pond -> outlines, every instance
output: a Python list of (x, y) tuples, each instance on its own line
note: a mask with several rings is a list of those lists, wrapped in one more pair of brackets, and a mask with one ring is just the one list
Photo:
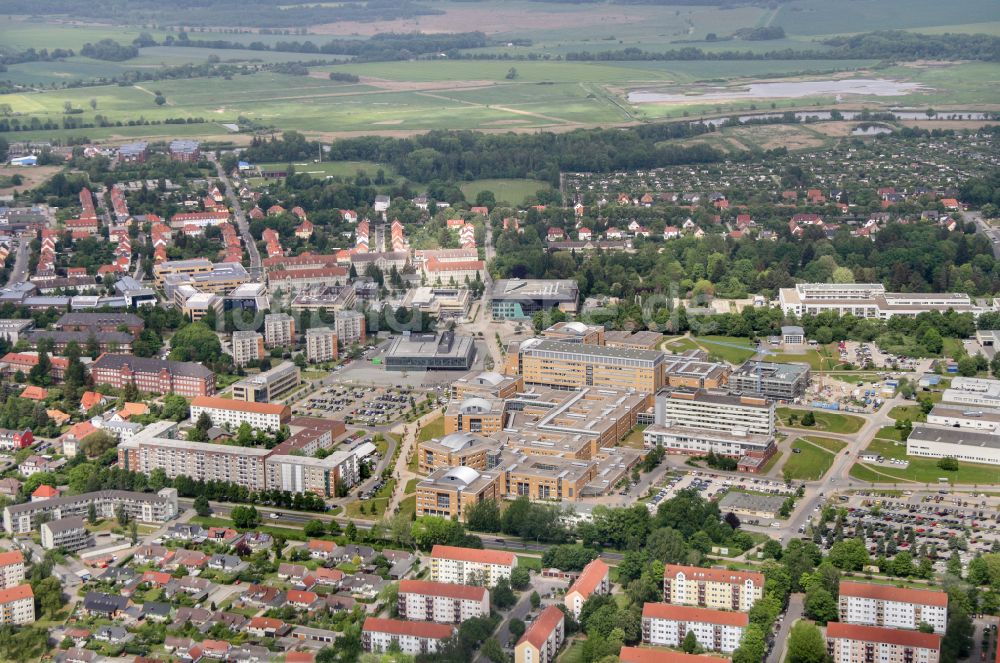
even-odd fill
[(709, 87), (701, 94), (668, 93), (642, 90), (630, 92), (627, 99), (631, 103), (637, 103), (711, 101), (739, 99), (799, 98), (823, 95), (840, 95), (851, 94), (871, 96), (901, 96), (922, 89), (921, 84), (887, 79), (851, 79), (829, 80), (751, 83), (745, 86), (733, 87)]

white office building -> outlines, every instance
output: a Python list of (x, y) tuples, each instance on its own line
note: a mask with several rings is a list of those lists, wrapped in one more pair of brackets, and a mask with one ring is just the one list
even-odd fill
[[(983, 464), (1000, 465), (1000, 436), (992, 432), (985, 432), (959, 428), (938, 426), (926, 424), (915, 424), (907, 440), (907, 455), (929, 458), (941, 458), (950, 457), (960, 461)], [(942, 478), (946, 478), (946, 473), (942, 472)]]
[(331, 361), (337, 358), (337, 347), (338, 341), (336, 333), (329, 327), (309, 328), (306, 333), (306, 354), (308, 362), (320, 362)]
[(792, 288), (779, 289), (779, 304), (785, 314), (794, 316), (815, 315), (828, 311), (833, 311), (841, 315), (850, 314), (854, 316), (886, 320), (897, 315), (913, 317), (923, 312), (953, 310), (959, 313), (971, 313), (975, 316), (987, 311), (996, 311), (995, 302), (972, 300), (966, 293), (888, 293), (880, 283), (847, 284), (827, 283), (801, 283)]

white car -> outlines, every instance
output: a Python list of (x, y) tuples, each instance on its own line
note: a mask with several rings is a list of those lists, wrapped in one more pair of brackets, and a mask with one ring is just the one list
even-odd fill
[(268, 517), (275, 520), (280, 519), (280, 515), (277, 513), (273, 512), (271, 513), (270, 513)]

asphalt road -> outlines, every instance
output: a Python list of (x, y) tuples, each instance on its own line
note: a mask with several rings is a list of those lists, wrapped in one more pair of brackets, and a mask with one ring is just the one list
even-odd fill
[(971, 221), (975, 223), (978, 231), (984, 234), (992, 242), (994, 256), (1000, 260), (1000, 229), (996, 229), (988, 225), (984, 220), (980, 212), (962, 212), (962, 217), (967, 221)]
[(765, 660), (765, 663), (778, 663), (783, 659), (785, 647), (791, 628), (795, 621), (801, 618), (803, 613), (804, 599), (804, 595), (800, 593), (794, 593), (789, 596), (789, 601), (785, 616), (779, 623), (779, 629), (774, 638), (772, 647)]
[(28, 255), (31, 241), (27, 238), (21, 238), (17, 240), (15, 262), (10, 274), (8, 281), (8, 285), (19, 283), (25, 281), (27, 277)]
[(260, 254), (251, 234), (245, 214), (228, 175), (213, 154), (207, 154), (208, 159), (215, 165), (218, 178), (224, 183), (226, 195), (250, 259), (250, 267), (248, 271), (253, 279), (258, 280), (263, 278)]

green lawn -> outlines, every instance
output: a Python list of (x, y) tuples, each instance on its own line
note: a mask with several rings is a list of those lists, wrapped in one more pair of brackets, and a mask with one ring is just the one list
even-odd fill
[(808, 410), (784, 407), (779, 407), (776, 412), (781, 426), (789, 426), (788, 419), (789, 415), (794, 414), (798, 416), (798, 420), (792, 427), (808, 430), (812, 429), (825, 432), (841, 434), (850, 434), (858, 432), (864, 426), (864, 420), (856, 416), (821, 410), (812, 410), (816, 423), (815, 427), (802, 427), (801, 422), (802, 417)]
[(475, 202), (477, 195), (483, 191), (491, 191), (498, 202), (505, 202), (516, 206), (522, 204), (526, 198), (534, 197), (538, 190), (547, 190), (551, 188), (548, 184), (542, 181), (529, 179), (484, 179), (460, 184), (460, 188), (468, 201)]
[(445, 436), (444, 435), (444, 418), (443, 417), (438, 417), (423, 426), (418, 433), (417, 442), (422, 442)]
[(784, 452), (778, 450), (765, 464), (760, 470), (760, 474), (764, 475), (768, 473), (775, 466), (782, 456)]
[(937, 459), (907, 457), (905, 444), (898, 444), (888, 440), (874, 439), (865, 451), (879, 454), (887, 458), (907, 459), (909, 463), (906, 468), (889, 464), (882, 465), (857, 463), (852, 467), (851, 476), (861, 480), (885, 483), (898, 481), (931, 484), (937, 484), (940, 478), (948, 478), (952, 484), (1000, 484), (1000, 467), (996, 466), (959, 462), (959, 470), (951, 472), (943, 470), (937, 466)]
[(677, 354), (690, 350), (696, 350), (703, 349), (695, 342), (689, 338), (680, 338), (675, 340), (665, 342), (661, 347), (663, 350)]
[(801, 449), (799, 453), (791, 452), (783, 467), (782, 475), (794, 480), (818, 480), (828, 471), (834, 461), (834, 454), (827, 450), (828, 444), (836, 441), (823, 438), (813, 438), (824, 441), (821, 443), (811, 443), (807, 437), (792, 442), (791, 449)]
[(897, 405), (890, 410), (889, 417), (896, 420), (906, 419), (912, 422), (922, 422), (926, 421), (926, 416), (923, 412), (921, 406), (917, 405)]
[(639, 425), (632, 429), (621, 442), (620, 445), (626, 447), (637, 449), (644, 449), (644, 443), (643, 434), (646, 427), (645, 425)]
[(835, 439), (816, 436), (805, 436), (804, 439), (811, 443), (821, 447), (836, 454), (847, 446), (847, 443), (843, 441)]
[(583, 659), (583, 649), (585, 640), (579, 639), (573, 639), (560, 655), (557, 659), (557, 663), (582, 663)]
[(782, 363), (808, 363), (813, 371), (835, 370), (841, 363), (834, 344), (817, 348), (810, 348), (801, 353), (779, 353), (767, 356), (769, 360)]
[(517, 555), (518, 565), (535, 571), (541, 571), (542, 567), (541, 558), (532, 556), (522, 555)]
[(740, 364), (753, 356), (756, 352), (756, 347), (745, 338), (708, 335), (695, 338), (696, 343), (710, 354), (732, 364)]
[[(279, 536), (289, 540), (294, 540), (305, 541), (306, 537), (301, 528), (286, 527), (269, 524), (272, 521), (268, 521), (254, 528), (258, 531), (265, 532), (274, 536)], [(205, 517), (195, 516), (191, 521), (206, 527), (233, 527), (232, 521), (228, 519), (216, 517)]]
[(892, 441), (899, 442), (905, 441), (905, 437), (903, 431), (897, 429), (893, 426), (887, 426), (880, 428), (876, 433), (874, 438), (878, 439), (888, 440)]
[[(373, 498), (366, 500), (358, 500), (347, 503), (346, 508), (346, 517), (374, 520), (380, 519), (384, 515), (387, 508), (396, 483), (396, 479), (391, 478), (386, 481), (384, 486), (379, 490)], [(360, 512), (363, 504), (365, 512)], [(372, 513), (372, 506), (376, 507)]]

